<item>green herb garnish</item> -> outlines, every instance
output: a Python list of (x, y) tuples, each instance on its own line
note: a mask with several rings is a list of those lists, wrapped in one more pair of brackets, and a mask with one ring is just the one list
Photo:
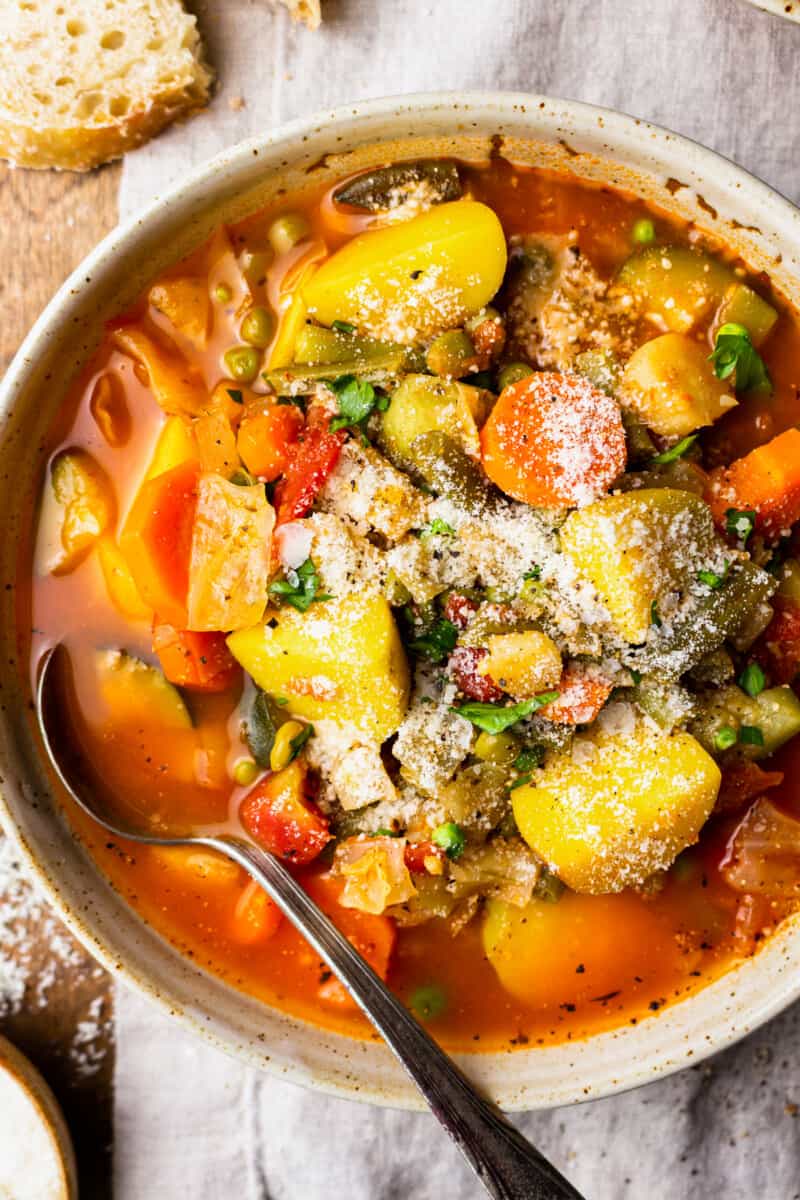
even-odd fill
[(243, 395), (240, 389), (226, 389), (228, 395), (235, 403), (239, 404), (243, 404)]
[(458, 636), (458, 629), (456, 625), (444, 617), (434, 622), (417, 637), (408, 643), (410, 650), (418, 656), (426, 659), (435, 664), (443, 661), (455, 648)]
[(738, 510), (730, 507), (725, 513), (726, 523), (726, 529), (728, 534), (739, 539), (744, 547), (751, 535), (755, 526), (756, 514), (755, 510)]
[(659, 454), (652, 457), (651, 462), (653, 464), (661, 465), (673, 462), (684, 456), (695, 443), (699, 435), (695, 433), (687, 436), (671, 447)]
[(466, 841), (465, 834), (459, 825), (454, 822), (447, 822), (434, 829), (431, 836), (433, 843), (445, 852), (449, 859), (457, 859), (464, 852)]
[(512, 705), (503, 705), (477, 701), (465, 703), (458, 707), (451, 707), (451, 711), (465, 718), (482, 731), (492, 734), (497, 734), (502, 732), (546, 705), (558, 699), (559, 693), (555, 691), (550, 691)]
[(349, 335), (356, 333), (356, 326), (348, 322), (336, 319), (332, 322), (331, 329), (339, 333)]
[(662, 626), (662, 621), (658, 611), (658, 605), (656, 600), (653, 600), (651, 604), (650, 613), (650, 620), (651, 624), (659, 628)]
[(279, 597), (282, 602), (290, 605), (299, 611), (306, 612), (312, 603), (329, 600), (333, 597), (328, 594), (318, 594), (319, 578), (313, 560), (309, 558), (295, 570), (287, 571), (285, 579), (273, 582), (269, 588), (270, 593)]
[(764, 746), (764, 736), (761, 728), (756, 726), (742, 725), (739, 730), (739, 735), (738, 739), (741, 744), (762, 747)]
[(541, 576), (541, 567), (535, 563), (529, 570), (524, 573), (522, 577), (524, 581), (535, 580), (539, 580)]
[(447, 522), (440, 518), (435, 518), (420, 529), (418, 535), (422, 541), (434, 535), (447, 536), (456, 536), (456, 530)]
[(704, 569), (697, 572), (697, 580), (712, 590), (717, 590), (721, 588), (724, 583), (730, 568), (730, 562), (725, 562), (722, 574), (719, 574), (710, 570)]
[(743, 670), (738, 679), (738, 683), (741, 689), (753, 698), (757, 697), (766, 687), (766, 679), (764, 671), (757, 662), (750, 662)]
[(737, 732), (730, 726), (722, 726), (716, 733), (714, 738), (715, 746), (718, 750), (723, 751), (733, 746), (737, 740)]
[(361, 427), (378, 405), (378, 394), (372, 384), (353, 375), (346, 375), (333, 380), (330, 385), (338, 401), (339, 415), (330, 422), (330, 430), (334, 431), (348, 427)]
[(753, 345), (749, 332), (744, 326), (734, 323), (726, 323), (717, 331), (714, 350), (709, 358), (717, 378), (724, 380), (734, 376), (734, 385), (736, 390), (742, 392), (757, 390), (772, 392), (772, 383), (763, 360)]

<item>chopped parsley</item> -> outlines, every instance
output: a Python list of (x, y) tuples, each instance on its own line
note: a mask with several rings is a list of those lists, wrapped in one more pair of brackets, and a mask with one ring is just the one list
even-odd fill
[(512, 705), (506, 705), (475, 701), (466, 703), (456, 707), (451, 707), (451, 711), (465, 718), (482, 731), (492, 734), (499, 734), (546, 705), (556, 700), (560, 694), (556, 691), (550, 691)]
[(418, 535), (420, 539), (424, 540), (432, 536), (438, 535), (443, 536), (456, 536), (456, 530), (447, 522), (440, 518), (435, 518), (420, 529)]
[(280, 602), (288, 604), (301, 612), (306, 612), (312, 603), (329, 600), (333, 597), (328, 594), (318, 594), (319, 580), (316, 568), (310, 557), (295, 570), (287, 570), (285, 579), (273, 582), (269, 588), (270, 593), (280, 598)]
[(523, 580), (527, 581), (532, 580), (539, 580), (541, 576), (541, 567), (535, 563), (530, 569), (523, 574)]
[(744, 547), (753, 531), (757, 513), (753, 510), (738, 510), (734, 508), (728, 508), (725, 513), (726, 523), (726, 530), (729, 535), (738, 538)]
[(651, 624), (659, 628), (662, 626), (662, 621), (659, 614), (657, 601), (653, 600), (651, 604), (650, 613), (650, 620)]
[(704, 569), (697, 572), (697, 580), (703, 584), (711, 590), (719, 590), (724, 583), (728, 574), (730, 567), (730, 562), (725, 562), (722, 575), (710, 570)]
[(763, 691), (766, 686), (766, 679), (764, 671), (757, 662), (750, 662), (743, 670), (739, 676), (738, 683), (741, 689), (749, 696), (755, 698)]
[(291, 753), (289, 762), (293, 761), (299, 754), (304, 746), (315, 732), (313, 724), (306, 724), (301, 731), (292, 738), (289, 743)]
[(667, 464), (677, 460), (685, 455), (695, 443), (699, 435), (695, 433), (689, 435), (681, 440), (673, 446), (662, 452), (652, 457), (651, 463), (659, 465)]
[(709, 358), (717, 378), (724, 380), (734, 376), (734, 386), (737, 391), (744, 392), (756, 390), (772, 392), (772, 383), (763, 360), (753, 345), (749, 332), (744, 326), (734, 323), (726, 323), (717, 331), (714, 350)]
[(715, 746), (718, 750), (723, 751), (733, 746), (737, 741), (737, 732), (730, 726), (722, 726), (717, 731), (714, 738)]
[(331, 432), (348, 427), (357, 427), (363, 431), (363, 425), (374, 410), (384, 411), (388, 405), (388, 398), (376, 391), (372, 384), (353, 375), (344, 375), (332, 381), (330, 387), (338, 401), (339, 415), (330, 422)]
[(513, 767), (520, 773), (509, 785), (510, 792), (531, 782), (533, 770), (541, 765), (544, 757), (544, 748), (540, 746), (532, 746), (522, 750), (512, 763)]
[(444, 617), (435, 621), (418, 636), (408, 643), (410, 650), (419, 657), (426, 659), (434, 664), (442, 662), (455, 648), (458, 636), (458, 627), (453, 623)]
[(332, 323), (330, 328), (338, 333), (349, 335), (356, 333), (356, 326), (348, 322), (336, 319)]
[(756, 726), (742, 725), (739, 730), (739, 735), (738, 739), (741, 744), (762, 747), (764, 746), (764, 737), (761, 728)]

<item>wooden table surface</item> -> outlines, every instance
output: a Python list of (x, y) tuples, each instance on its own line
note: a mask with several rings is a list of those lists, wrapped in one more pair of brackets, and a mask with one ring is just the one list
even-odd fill
[[(0, 1031), (35, 1062), (61, 1101), (78, 1155), (81, 1200), (107, 1200), (111, 1195), (110, 1143), (111, 1137), (111, 1077), (113, 1062), (110, 978), (76, 945), (67, 948), (67, 935), (46, 911), (21, 904), (15, 945), (24, 951), (26, 993), (17, 1003), (0, 1007)], [(111, 165), (88, 175), (14, 170), (0, 163), (0, 376), (5, 371), (27, 330), (65, 277), (116, 223), (120, 167)], [(80, 1051), (91, 1036), (91, 1057)], [(0, 877), (0, 905), (5, 902)]]

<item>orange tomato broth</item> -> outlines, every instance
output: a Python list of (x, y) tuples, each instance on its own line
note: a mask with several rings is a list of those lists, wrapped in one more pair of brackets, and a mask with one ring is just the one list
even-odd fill
[[(389, 971), (389, 984), (407, 1002), (416, 988), (437, 983), (447, 996), (447, 1009), (428, 1023), (437, 1037), (451, 1047), (487, 1050), (575, 1039), (646, 1017), (708, 983), (755, 947), (738, 898), (717, 871), (733, 821), (711, 821), (697, 846), (683, 853), (662, 890), (647, 898), (631, 893), (598, 897), (567, 893), (553, 907), (553, 933), (546, 958), (531, 976), (524, 1001), (504, 989), (482, 951), (480, 917), (453, 938), (442, 920), (399, 931)], [(83, 748), (122, 810), (181, 815), (197, 822), (227, 822), (247, 791), (230, 783), (230, 765), (245, 755), (236, 714), (239, 692), (187, 698), (196, 724), (192, 732), (109, 726), (99, 709), (84, 662), (95, 647), (118, 646), (152, 660), (149, 623), (122, 618), (109, 601), (95, 552), (75, 570), (59, 577), (34, 573), (31, 598), (20, 588), (20, 629), (31, 641), (32, 670), (44, 646), (63, 638), (71, 651), (76, 668), (76, 730)], [(234, 911), (248, 880), (239, 869), (205, 880), (172, 865), (156, 851), (110, 839), (65, 801), (69, 818), (106, 877), (136, 910), (195, 963), (243, 990), (314, 1023), (359, 1036), (371, 1036), (368, 1025), (353, 1008), (318, 998), (329, 973), (285, 919), (269, 940), (238, 941), (232, 934)], [(642, 215), (654, 219), (660, 240), (685, 241), (691, 232), (630, 195), (497, 160), (463, 168), (475, 196), (493, 206), (508, 233), (577, 231), (580, 246), (602, 273), (611, 274), (631, 251), (631, 227)], [(52, 449), (83, 445), (113, 478), (121, 525), (147, 465), (164, 416), (128, 358), (105, 341), (72, 389), (53, 430)], [(794, 315), (772, 295), (782, 315), (763, 351), (776, 391), (770, 401), (746, 400), (703, 439), (712, 460), (727, 461), (800, 420), (800, 332)], [(336, 214), (329, 190), (255, 214), (229, 231), (235, 251), (265, 242), (264, 233), (272, 216), (301, 208), (330, 251), (364, 227), (365, 218)], [(102, 438), (89, 409), (94, 381), (111, 366), (118, 375), (134, 420), (127, 444), (113, 449)], [(302, 266), (295, 251), (270, 267), (264, 288), (274, 307), (282, 280)], [(200, 362), (209, 387), (219, 379), (220, 333)], [(221, 272), (207, 248), (189, 258), (191, 267), (206, 266), (213, 287)], [(790, 745), (778, 757), (791, 780), (800, 750)], [(316, 864), (296, 871), (312, 891), (324, 868)], [(786, 783), (770, 796), (789, 806), (795, 803)], [(144, 296), (132, 311), (141, 319), (148, 309)], [(774, 910), (764, 915), (776, 922), (785, 912)], [(206, 786), (190, 781), (198, 772)], [(770, 294), (764, 277), (758, 286)]]

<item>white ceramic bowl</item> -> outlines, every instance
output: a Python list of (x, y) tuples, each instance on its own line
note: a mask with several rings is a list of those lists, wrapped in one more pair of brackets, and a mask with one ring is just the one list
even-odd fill
[[(0, 814), (51, 901), (77, 936), (115, 974), (154, 999), (180, 1023), (253, 1064), (331, 1092), (388, 1105), (419, 1107), (419, 1098), (383, 1045), (334, 1035), (266, 1007), (198, 969), (139, 919), (111, 889), (54, 810), (51, 787), (31, 732), (27, 664), (17, 662), (14, 605), (18, 539), (28, 520), (42, 465), (41, 442), (72, 370), (97, 342), (99, 321), (127, 304), (150, 278), (200, 240), (216, 220), (238, 218), (284, 188), (291, 192), (369, 165), (404, 157), (443, 154), (482, 159), (500, 151), (514, 161), (560, 169), (637, 192), (676, 216), (695, 220), (737, 248), (754, 269), (766, 269), (791, 301), (800, 305), (800, 213), (771, 189), (720, 157), (683, 138), (618, 113), (540, 96), (499, 94), (426, 95), (373, 101), (315, 115), (225, 152), (105, 239), (59, 291), (27, 338), (4, 381), (0, 395), (0, 503), (6, 533), (0, 546), (0, 603), (0, 770), (3, 792)], [(469, 1074), (510, 1110), (542, 1107), (591, 1098), (646, 1082), (719, 1050), (774, 1015), (800, 994), (800, 919), (786, 924), (760, 952), (699, 993), (645, 1021), (577, 1043), (503, 1053), (466, 1055), (461, 1059)]]
[(800, 0), (748, 0), (749, 3), (762, 10), (798, 23), (800, 23)]

